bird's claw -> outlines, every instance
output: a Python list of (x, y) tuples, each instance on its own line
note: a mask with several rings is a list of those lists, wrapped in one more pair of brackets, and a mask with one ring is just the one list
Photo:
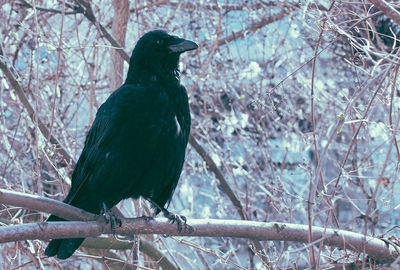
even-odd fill
[(148, 200), (152, 203), (153, 207), (157, 209), (156, 214), (160, 212), (162, 212), (164, 216), (168, 219), (169, 219), (172, 224), (176, 222), (177, 226), (178, 234), (185, 233), (190, 233), (194, 232), (194, 228), (187, 224), (187, 220), (185, 216), (181, 215), (174, 214), (168, 211), (166, 208), (162, 207), (152, 200), (148, 198)]
[(174, 214), (169, 212), (166, 216), (170, 221), (172, 224), (176, 222), (177, 224), (177, 230), (180, 235), (182, 232), (187, 233), (193, 232), (195, 230), (191, 226), (187, 224), (187, 219), (185, 216), (181, 215)]
[(122, 225), (122, 220), (117, 216), (109, 209), (107, 208), (105, 204), (103, 204), (102, 215), (106, 224), (110, 224), (112, 234), (115, 235), (116, 233), (116, 223), (120, 228)]

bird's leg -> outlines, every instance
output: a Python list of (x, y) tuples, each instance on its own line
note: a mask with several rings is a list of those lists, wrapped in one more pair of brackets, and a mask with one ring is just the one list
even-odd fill
[(174, 214), (170, 212), (166, 209), (167, 208), (162, 207), (150, 199), (149, 200), (153, 206), (157, 209), (157, 212), (155, 213), (162, 212), (164, 216), (168, 219), (169, 219), (172, 224), (176, 222), (177, 224), (177, 229), (179, 234), (183, 232), (189, 232), (193, 231), (193, 228), (185, 222), (187, 222), (186, 216)]
[(106, 223), (106, 224), (110, 223), (111, 230), (114, 235), (115, 235), (116, 231), (116, 225), (117, 223), (120, 228), (122, 226), (122, 222), (120, 218), (115, 215), (111, 210), (112, 209), (108, 209), (105, 203), (103, 201), (102, 214), (103, 216)]

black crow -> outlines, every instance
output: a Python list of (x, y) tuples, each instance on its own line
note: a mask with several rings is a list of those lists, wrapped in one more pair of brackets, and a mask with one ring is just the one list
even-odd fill
[[(99, 109), (86, 138), (84, 148), (73, 172), (71, 188), (64, 202), (96, 214), (101, 213), (103, 208), (110, 209), (123, 199), (142, 197), (150, 201), (155, 208), (155, 214), (161, 212), (172, 221), (185, 222), (179, 216), (172, 214), (166, 209), (177, 185), (183, 167), (191, 120), (186, 89), (180, 84), (178, 66), (180, 53), (198, 48), (197, 43), (170, 35), (161, 30), (154, 30), (143, 35), (137, 43), (131, 55), (127, 77), (125, 83), (111, 95)], [(45, 251), (45, 255), (65, 259), (71, 256), (84, 239), (56, 239), (51, 241)], [(63, 220), (53, 215), (47, 221), (58, 221)]]

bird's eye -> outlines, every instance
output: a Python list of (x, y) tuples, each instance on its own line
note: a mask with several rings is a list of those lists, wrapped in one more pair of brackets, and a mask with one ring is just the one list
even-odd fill
[(159, 45), (161, 45), (165, 42), (161, 39), (160, 39), (155, 42)]

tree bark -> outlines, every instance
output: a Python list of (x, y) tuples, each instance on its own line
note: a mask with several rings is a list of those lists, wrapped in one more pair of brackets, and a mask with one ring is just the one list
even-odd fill
[(129, 0), (113, 0), (114, 14), (114, 19), (112, 25), (112, 33), (114, 38), (118, 41), (122, 48), (114, 49), (111, 52), (111, 60), (112, 64), (110, 67), (110, 89), (114, 90), (118, 88), (122, 85), (124, 76), (124, 61), (121, 57), (117, 50), (123, 49), (125, 45), (125, 41), (127, 29), (128, 22), (130, 13), (129, 8)]

